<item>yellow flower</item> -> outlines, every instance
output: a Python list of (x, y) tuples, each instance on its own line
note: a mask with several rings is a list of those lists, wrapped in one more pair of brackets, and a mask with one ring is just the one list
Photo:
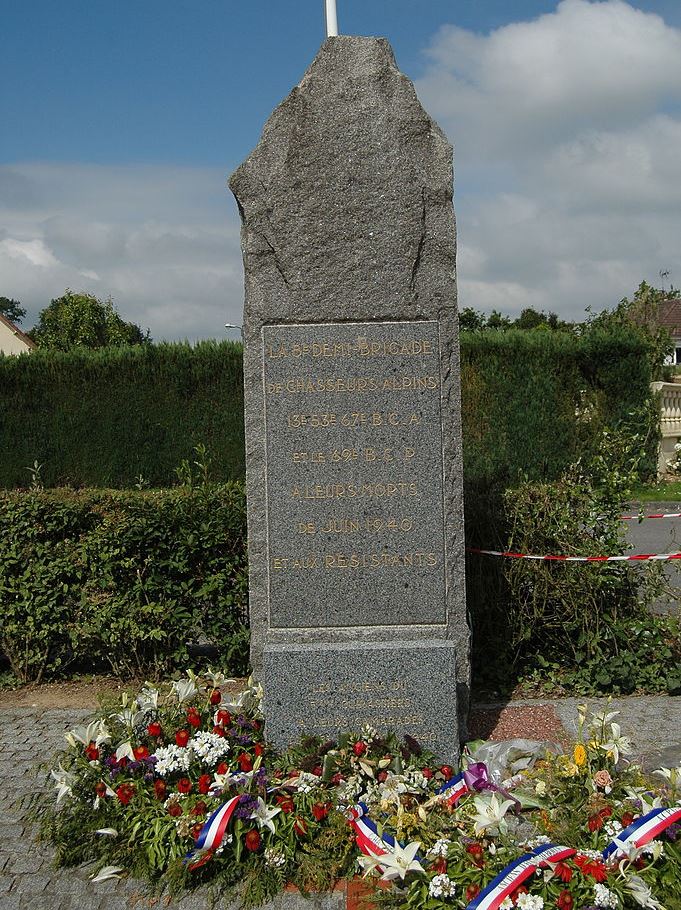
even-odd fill
[(585, 747), (581, 743), (577, 743), (574, 748), (573, 756), (575, 764), (580, 767), (586, 763), (587, 755)]

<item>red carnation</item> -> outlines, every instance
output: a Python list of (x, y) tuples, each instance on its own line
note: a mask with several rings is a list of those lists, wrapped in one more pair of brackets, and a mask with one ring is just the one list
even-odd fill
[(177, 789), (179, 793), (186, 794), (190, 793), (192, 789), (192, 783), (189, 778), (183, 777), (178, 780), (177, 785)]
[(609, 818), (613, 815), (613, 810), (611, 806), (607, 805), (601, 809), (599, 814), (604, 818)]
[(242, 772), (250, 772), (253, 768), (253, 762), (251, 756), (246, 753), (242, 753), (237, 757), (237, 761)]
[(252, 852), (256, 852), (261, 846), (261, 838), (259, 832), (255, 829), (251, 829), (246, 832), (244, 839), (244, 842), (247, 849)]
[(210, 704), (214, 706), (220, 703), (222, 698), (220, 691), (217, 689), (213, 689), (210, 694)]
[(588, 818), (587, 825), (590, 832), (594, 832), (601, 829), (604, 823), (604, 817), (599, 813), (592, 815)]
[(276, 801), (279, 807), (283, 813), (288, 814), (295, 810), (295, 805), (293, 799), (289, 796), (277, 796)]
[(140, 761), (149, 757), (149, 749), (145, 746), (139, 746), (135, 748), (134, 747), (133, 752), (134, 756), (137, 761)]
[(440, 767), (440, 772), (447, 781), (453, 776), (454, 772), (452, 767), (448, 765), (444, 765)]
[(578, 853), (574, 858), (575, 864), (579, 867), (583, 874), (591, 877), (597, 882), (601, 883), (607, 880), (607, 871), (604, 864), (599, 860), (592, 860), (588, 857)]
[(217, 735), (223, 738), (225, 737), (226, 733), (225, 729), (221, 726), (217, 725), (215, 725), (212, 730), (213, 734)]
[(574, 900), (572, 896), (568, 890), (562, 890), (557, 900), (556, 905), (559, 910), (572, 910), (574, 904)]
[(131, 784), (127, 783), (119, 786), (115, 791), (118, 798), (121, 803), (126, 806), (128, 805), (135, 793), (135, 787)]
[(366, 742), (358, 741), (354, 743), (352, 748), (355, 755), (360, 757), (366, 753), (367, 747)]
[(264, 748), (262, 744), (258, 743), (257, 742), (254, 746), (254, 752), (256, 756), (257, 757), (262, 756), (264, 752)]
[(332, 784), (336, 786), (343, 782), (345, 779), (341, 772), (336, 772), (331, 779)]
[(308, 829), (306, 821), (302, 818), (298, 816), (294, 819), (293, 829), (296, 835), (302, 837), (307, 834)]
[(156, 798), (161, 801), (165, 800), (167, 793), (167, 786), (164, 780), (160, 779), (156, 779), (154, 782), (154, 787)]
[(203, 822), (200, 821), (191, 827), (191, 835), (194, 841), (197, 840), (204, 826)]
[(436, 874), (446, 874), (448, 866), (447, 861), (445, 857), (440, 856), (433, 862), (432, 867)]
[(160, 723), (156, 721), (150, 723), (147, 727), (147, 731), (150, 736), (155, 737), (159, 737), (162, 731)]
[(317, 803), (312, 806), (311, 810), (312, 814), (317, 821), (322, 821), (328, 816), (330, 807), (328, 803), (324, 804)]
[(630, 812), (626, 812), (622, 815), (621, 822), (623, 828), (625, 828), (632, 824), (634, 820), (634, 815)]
[(216, 717), (216, 724), (226, 727), (230, 725), (232, 720), (231, 715), (228, 711), (222, 709), (217, 712)]
[(216, 773), (220, 775), (224, 775), (228, 773), (229, 768), (226, 762), (223, 761), (218, 764), (216, 769)]
[(94, 742), (90, 742), (85, 749), (85, 754), (89, 761), (96, 761), (99, 757), (99, 750), (96, 746)]
[(212, 780), (211, 775), (207, 774), (201, 774), (198, 780), (198, 789), (199, 793), (204, 794), (208, 794), (210, 789)]
[(484, 861), (483, 857), (484, 853), (482, 846), (478, 843), (471, 843), (466, 847), (466, 851), (471, 857), (474, 864), (480, 868), (484, 866)]
[(194, 707), (187, 709), (186, 717), (187, 721), (192, 727), (196, 728), (200, 727), (201, 723), (201, 717), (199, 711)]
[(424, 777), (427, 781), (428, 780), (432, 779), (433, 775), (433, 771), (429, 767), (425, 767), (423, 768), (422, 769), (422, 773)]
[(177, 817), (183, 814), (182, 806), (177, 802), (171, 802), (167, 810), (169, 815), (173, 817)]
[(316, 776), (321, 777), (323, 772), (323, 769), (321, 765), (318, 765), (313, 768), (311, 773)]
[(177, 746), (182, 747), (186, 747), (188, 743), (190, 736), (189, 732), (185, 728), (177, 731), (175, 735), (175, 739)]
[(190, 814), (195, 816), (204, 815), (207, 813), (207, 807), (205, 801), (198, 801), (191, 810)]
[(571, 881), (573, 874), (572, 870), (566, 863), (558, 861), (554, 869), (554, 873), (562, 882), (567, 883)]
[(466, 900), (470, 902), (477, 897), (480, 892), (480, 885), (473, 883), (468, 885), (466, 889)]
[(105, 783), (100, 781), (95, 786), (95, 792), (98, 797), (102, 798), (106, 796), (107, 788)]

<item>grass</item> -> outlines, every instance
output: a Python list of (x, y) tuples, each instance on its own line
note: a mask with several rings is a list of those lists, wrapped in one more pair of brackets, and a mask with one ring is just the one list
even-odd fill
[(653, 484), (643, 485), (632, 490), (631, 497), (632, 501), (652, 502), (658, 501), (665, 502), (681, 502), (681, 480), (669, 482), (664, 482)]

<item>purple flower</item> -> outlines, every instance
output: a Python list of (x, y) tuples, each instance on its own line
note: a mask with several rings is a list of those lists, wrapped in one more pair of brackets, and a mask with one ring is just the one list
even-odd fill
[(238, 803), (234, 812), (234, 818), (247, 819), (252, 815), (258, 804), (257, 799), (247, 794), (243, 794), (240, 798)]
[(666, 828), (666, 836), (669, 841), (675, 842), (679, 836), (681, 832), (681, 824), (675, 823)]

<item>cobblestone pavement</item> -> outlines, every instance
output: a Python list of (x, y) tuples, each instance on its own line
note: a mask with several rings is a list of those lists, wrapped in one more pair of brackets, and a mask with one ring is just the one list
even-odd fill
[[(198, 893), (172, 903), (150, 900), (135, 881), (113, 880), (96, 884), (90, 881), (91, 870), (85, 867), (74, 870), (54, 870), (51, 848), (35, 843), (35, 832), (24, 819), (32, 795), (45, 777), (35, 773), (36, 764), (49, 760), (64, 743), (63, 733), (86, 718), (88, 710), (16, 708), (4, 710), (0, 716), (0, 904), (0, 910), (144, 910), (151, 907), (167, 907), (171, 910), (206, 910), (211, 904), (206, 894)], [(622, 732), (633, 739), (635, 753), (650, 767), (681, 763), (681, 698), (646, 697), (613, 700), (611, 710), (619, 710)], [(310, 900), (288, 893), (270, 905), (271, 910), (337, 910), (342, 903), (338, 894)], [(532, 701), (512, 702), (506, 710), (544, 704), (554, 710), (570, 734), (574, 733), (577, 699), (557, 699), (543, 702)], [(591, 700), (588, 707), (597, 710), (608, 704), (603, 700)]]

